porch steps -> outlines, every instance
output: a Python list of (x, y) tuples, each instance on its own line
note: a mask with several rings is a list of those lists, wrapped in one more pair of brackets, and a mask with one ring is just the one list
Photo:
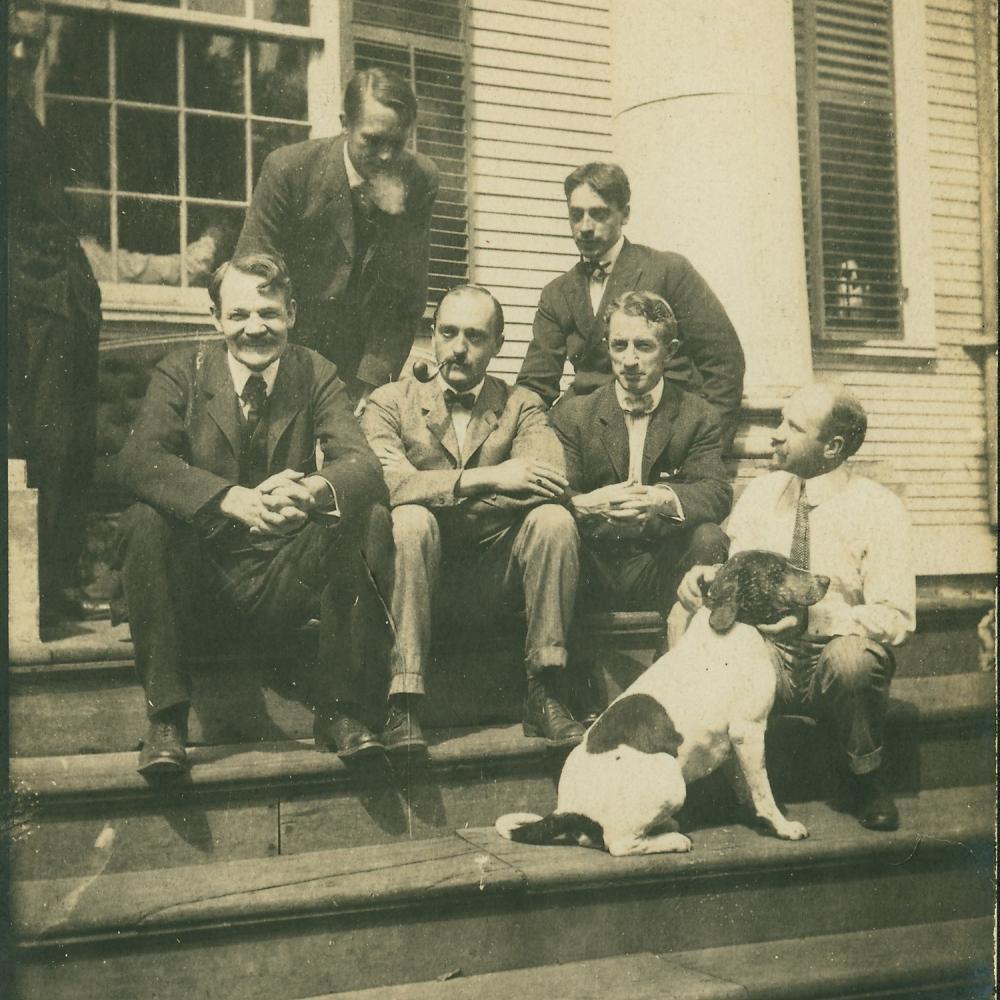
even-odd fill
[[(924, 960), (943, 963), (951, 978), (981, 977), (991, 951), (973, 929), (992, 912), (993, 790), (984, 785), (926, 790), (901, 802), (902, 828), (893, 834), (866, 831), (851, 817), (815, 801), (790, 806), (787, 814), (809, 826), (811, 838), (791, 844), (743, 826), (726, 825), (696, 831), (693, 853), (619, 859), (577, 847), (533, 847), (506, 842), (489, 828), (464, 828), (430, 839), (118, 874), (97, 870), (84, 877), (26, 880), (14, 884), (12, 914), (18, 949), (15, 987), (20, 998), (95, 1000), (304, 997), (432, 980), (458, 969), (468, 976), (651, 952), (662, 957), (701, 951), (705, 975), (714, 976), (709, 949), (722, 949), (852, 933), (879, 940), (887, 929), (945, 924), (954, 932), (971, 920), (969, 943), (945, 947), (946, 934), (927, 929), (943, 950), (923, 949)], [(839, 948), (836, 960), (843, 970), (850, 958)], [(819, 991), (798, 996), (837, 996)]]
[(993, 925), (989, 917), (740, 945), (658, 955), (650, 952), (522, 969), (326, 995), (309, 1000), (558, 1000), (797, 1000), (873, 997), (907, 1000), (984, 1000), (992, 994), (989, 962), (981, 959), (991, 948)]
[[(546, 812), (555, 807), (556, 784), (564, 755), (548, 751), (541, 740), (524, 738), (518, 724), (433, 732), (427, 765), (408, 768), (405, 759), (388, 768), (383, 762), (348, 768), (333, 754), (316, 753), (311, 741), (192, 747), (192, 770), (180, 780), (151, 784), (135, 772), (136, 752), (12, 758), (11, 768), (17, 815), (11, 846), (12, 867), (20, 880), (186, 866), (435, 837), (463, 826), (490, 826), (497, 816), (510, 811)], [(979, 674), (902, 678), (894, 683), (887, 742), (887, 768), (896, 791), (904, 797), (956, 784), (986, 784), (993, 779), (994, 676)], [(823, 731), (806, 719), (774, 718), (768, 730), (769, 773), (779, 802), (843, 798)], [(720, 774), (693, 785), (681, 819), (690, 827), (733, 821), (736, 805)]]

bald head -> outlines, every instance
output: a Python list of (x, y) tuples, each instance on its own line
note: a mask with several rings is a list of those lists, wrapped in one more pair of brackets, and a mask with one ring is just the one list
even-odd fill
[(773, 436), (774, 453), (771, 466), (807, 478), (831, 471), (857, 452), (866, 437), (867, 416), (861, 402), (842, 385), (827, 383), (813, 383), (796, 391), (785, 404), (782, 423)]

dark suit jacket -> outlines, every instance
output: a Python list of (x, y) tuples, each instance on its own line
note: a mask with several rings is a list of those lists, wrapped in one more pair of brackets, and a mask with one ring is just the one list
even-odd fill
[[(215, 343), (173, 351), (155, 367), (145, 398), (130, 435), (119, 456), (118, 469), (123, 485), (138, 499), (167, 514), (192, 523), (222, 492), (239, 482), (240, 428), (239, 403), (228, 367), (225, 344)], [(267, 475), (289, 468), (309, 474), (318, 471), (333, 486), (343, 518), (387, 499), (380, 467), (354, 418), (347, 393), (334, 366), (311, 350), (290, 344), (282, 357), (268, 408)], [(321, 446), (324, 462), (317, 470), (316, 443)]]
[(677, 318), (681, 348), (668, 367), (666, 376), (709, 401), (719, 412), (727, 442), (731, 439), (741, 402), (745, 364), (742, 348), (725, 310), (703, 278), (684, 257), (626, 241), (607, 281), (596, 318), (590, 300), (588, 277), (581, 262), (543, 288), (534, 322), (532, 339), (516, 382), (538, 393), (549, 405), (557, 399), (565, 360), (569, 358), (576, 372), (571, 392), (583, 395), (613, 379), (606, 341), (606, 311), (613, 301), (628, 290), (651, 291), (663, 297), (671, 306)]
[[(277, 149), (266, 158), (235, 253), (278, 252), (286, 259), (300, 312), (294, 337), (337, 363), (342, 378), (355, 378), (374, 386), (396, 378), (404, 364), (427, 299), (430, 215), (437, 193), (437, 167), (424, 155), (403, 153), (400, 166), (407, 188), (406, 209), (400, 216), (382, 216), (382, 226), (361, 262), (356, 262), (353, 205), (343, 157), (345, 136), (333, 138), (312, 140)], [(356, 263), (361, 269), (357, 287), (347, 287)]]
[[(673, 489), (682, 505), (686, 526), (693, 527), (703, 523), (720, 523), (728, 514), (732, 501), (732, 490), (722, 461), (719, 422), (715, 410), (703, 400), (666, 380), (660, 404), (650, 417), (643, 456), (642, 481), (645, 485), (666, 484)], [(584, 396), (567, 397), (551, 410), (551, 419), (565, 452), (570, 495), (589, 492), (603, 486), (624, 482), (628, 478), (629, 444), (624, 414), (617, 400), (613, 381)], [(643, 536), (654, 538), (672, 532), (675, 521), (651, 521), (647, 526)], [(602, 536), (600, 529), (587, 534)]]
[[(461, 452), (438, 380), (423, 385), (410, 377), (373, 391), (360, 422), (383, 467), (392, 505), (417, 504), (441, 511), (448, 510), (450, 522), (476, 540), (486, 540), (510, 524), (520, 514), (543, 501), (536, 497), (528, 499), (496, 494), (473, 499), (456, 497), (455, 490), (463, 468), (491, 467), (512, 458), (525, 457), (544, 461), (561, 471), (564, 466), (562, 448), (537, 397), (488, 374), (471, 416)], [(406, 455), (403, 461), (385, 461), (382, 457), (387, 446)]]

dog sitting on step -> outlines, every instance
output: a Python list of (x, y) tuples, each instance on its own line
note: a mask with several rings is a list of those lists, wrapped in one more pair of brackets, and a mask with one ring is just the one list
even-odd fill
[(754, 550), (735, 554), (721, 569), (684, 636), (605, 710), (566, 760), (559, 782), (557, 809), (547, 817), (518, 812), (500, 817), (494, 826), (503, 837), (523, 843), (545, 844), (567, 839), (583, 846), (602, 847), (614, 856), (690, 851), (692, 841), (679, 831), (673, 817), (685, 801), (687, 784), (708, 775), (734, 755), (733, 779), (736, 795), (783, 839), (798, 840), (809, 836), (804, 825), (785, 819), (775, 803), (765, 767), (764, 739), (767, 720), (775, 699), (776, 675), (771, 656), (756, 625), (771, 624), (823, 599), (830, 579), (806, 572), (776, 553)]

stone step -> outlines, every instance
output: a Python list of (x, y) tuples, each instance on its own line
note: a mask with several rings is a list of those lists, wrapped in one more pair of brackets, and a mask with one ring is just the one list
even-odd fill
[[(127, 625), (112, 628), (108, 623), (78, 623), (73, 634), (20, 652), (10, 670), (10, 751), (17, 756), (126, 751), (136, 748), (146, 725), (144, 702), (133, 670), (133, 652)], [(311, 711), (308, 705), (309, 676), (315, 651), (315, 636), (306, 629), (278, 654), (262, 655), (259, 649), (201, 655), (192, 661), (193, 704), (191, 740), (196, 743), (228, 745), (242, 742), (294, 740), (311, 737)], [(437, 645), (429, 674), (424, 719), (431, 727), (446, 728), (516, 722), (520, 717), (524, 680), (515, 634), (500, 632)], [(663, 640), (663, 620), (656, 614), (631, 613), (588, 616), (575, 634), (571, 652), (578, 674), (592, 677), (591, 698), (605, 704), (654, 660)], [(977, 623), (982, 613), (980, 601), (925, 599), (918, 633), (897, 652), (897, 678), (976, 672), (978, 665)], [(272, 669), (281, 656), (302, 665), (297, 675), (278, 677)], [(371, 704), (381, 704), (381, 694), (372, 691)]]
[(331, 994), (309, 1000), (553, 1000), (562, 997), (584, 1000), (804, 1000), (878, 995), (883, 1000), (925, 998), (933, 991), (940, 1000), (973, 1000), (992, 996), (991, 953), (994, 928), (989, 917), (740, 945), (658, 955), (649, 952), (470, 976), (457, 969), (446, 979)]
[[(10, 851), (19, 878), (85, 874), (98, 865), (112, 871), (136, 870), (431, 837), (464, 825), (487, 825), (506, 811), (550, 811), (563, 758), (510, 725), (470, 730), (430, 732), (432, 747), (425, 767), (374, 764), (347, 769), (335, 755), (316, 753), (310, 741), (192, 748), (190, 774), (177, 781), (152, 784), (135, 773), (135, 753), (13, 758), (10, 765), (19, 817)], [(975, 674), (936, 678), (903, 678), (895, 683), (888, 733), (887, 768), (894, 787), (904, 796), (927, 789), (992, 780), (994, 693), (991, 675)], [(843, 798), (834, 756), (823, 731), (809, 720), (776, 717), (767, 732), (769, 772), (778, 799), (785, 802)], [(731, 794), (720, 774), (694, 785), (681, 819), (693, 827), (726, 822), (735, 812)], [(110, 858), (102, 846), (111, 838), (115, 848)]]
[(58, 1000), (132, 1000), (137, 994), (167, 1000), (204, 995), (208, 983), (214, 1000), (270, 1000), (427, 981), (460, 968), (465, 976), (646, 952), (660, 954), (986, 917), (992, 912), (993, 788), (982, 786), (925, 791), (902, 803), (902, 829), (893, 833), (867, 832), (850, 817), (815, 802), (790, 806), (789, 815), (810, 827), (810, 839), (791, 844), (736, 825), (699, 831), (692, 854), (619, 858), (575, 847), (531, 847), (505, 841), (488, 828), (467, 828), (434, 839), (115, 875), (97, 869), (85, 877), (14, 882), (12, 896), (17, 995)]
[[(565, 756), (547, 750), (542, 740), (524, 737), (518, 724), (461, 731), (432, 731), (429, 761), (422, 767), (380, 763), (348, 768), (333, 754), (317, 753), (311, 741), (192, 748), (192, 771), (179, 780), (152, 784), (135, 772), (136, 753), (12, 758), (11, 769), (17, 814), (10, 861), (17, 878), (28, 879), (172, 867), (434, 837), (464, 826), (488, 826), (501, 814), (514, 811), (546, 812), (555, 807), (558, 776)], [(902, 678), (895, 683), (887, 740), (887, 770), (894, 787), (903, 796), (952, 785), (988, 783), (994, 774), (993, 734), (994, 694), (992, 675), (976, 674), (934, 678)], [(845, 792), (826, 733), (808, 719), (775, 717), (768, 729), (768, 768), (778, 801), (844, 800)], [(731, 822), (738, 813), (726, 781), (718, 773), (693, 786), (680, 819), (688, 829)]]

